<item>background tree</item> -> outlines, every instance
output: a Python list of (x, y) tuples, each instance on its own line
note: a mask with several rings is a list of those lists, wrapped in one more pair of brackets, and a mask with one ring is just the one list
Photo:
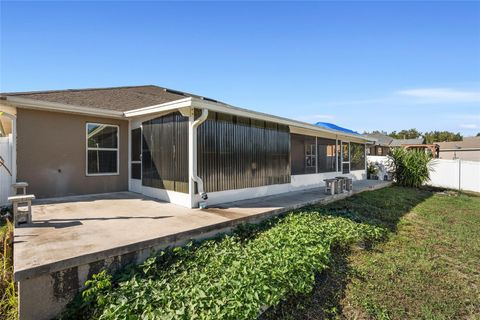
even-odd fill
[(400, 132), (397, 133), (396, 131), (393, 131), (389, 134), (388, 135), (393, 138), (398, 139), (412, 139), (419, 138), (422, 134), (421, 132), (414, 128), (411, 129), (398, 131)]
[(423, 133), (427, 144), (430, 144), (434, 142), (455, 141), (459, 141), (463, 140), (463, 136), (459, 133), (455, 133), (447, 131), (433, 131), (429, 132)]
[[(463, 140), (463, 136), (458, 132), (456, 133), (448, 131), (432, 131), (423, 133), (414, 128), (397, 132), (398, 131), (393, 131), (389, 133), (385, 131), (381, 131), (377, 130), (370, 132), (373, 133), (379, 133), (387, 135), (395, 139), (415, 139), (423, 136), (425, 140), (424, 143), (430, 144), (436, 142), (455, 141), (459, 141)], [(480, 132), (476, 135), (480, 137)], [(369, 132), (363, 132), (367, 134)]]

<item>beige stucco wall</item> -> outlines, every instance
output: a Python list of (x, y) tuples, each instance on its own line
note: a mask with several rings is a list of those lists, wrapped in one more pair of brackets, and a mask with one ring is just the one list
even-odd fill
[[(17, 181), (27, 181), (30, 185), (27, 192), (35, 194), (37, 198), (42, 198), (84, 194), (102, 193), (128, 190), (128, 121), (54, 112), (41, 111), (17, 108)], [(86, 122), (91, 122), (120, 125), (120, 150), (119, 175), (107, 176), (86, 176)]]
[(439, 154), (439, 158), (442, 159), (449, 159), (447, 160), (458, 159), (476, 161), (480, 161), (480, 150), (468, 150), (448, 151), (444, 151), (440, 150)]

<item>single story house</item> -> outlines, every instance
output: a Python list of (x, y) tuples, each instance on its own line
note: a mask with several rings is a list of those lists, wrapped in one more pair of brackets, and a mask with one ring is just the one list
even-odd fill
[(3, 197), (8, 193), (12, 182), (25, 181), (30, 184), (28, 191), (38, 198), (44, 198), (123, 191), (128, 190), (188, 207), (198, 207), (200, 201), (205, 201), (209, 205), (322, 186), (326, 178), (344, 175), (357, 180), (366, 178), (366, 145), (375, 142), (374, 138), (231, 106), (212, 99), (152, 85), (140, 86), (33, 92), (1, 93), (0, 104), (2, 123), (11, 121), (10, 125), (4, 124), (1, 138), (9, 149), (1, 148), (3, 157), (12, 174), (7, 180), (6, 171), (1, 168)]
[(384, 134), (378, 133), (374, 133), (370, 134), (365, 134), (365, 136), (376, 139), (376, 143), (375, 144), (370, 146), (367, 150), (367, 155), (376, 156), (385, 156), (390, 154), (390, 145), (394, 140), (395, 139), (391, 137)]
[(456, 159), (467, 160), (480, 161), (480, 136), (473, 136), (471, 137), (466, 137), (461, 141), (439, 142), (435, 142), (439, 147), (439, 159)]

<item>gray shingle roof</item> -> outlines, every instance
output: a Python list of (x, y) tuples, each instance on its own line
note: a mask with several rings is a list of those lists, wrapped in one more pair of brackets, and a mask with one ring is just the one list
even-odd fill
[(389, 146), (392, 147), (396, 147), (405, 145), (422, 144), (423, 144), (424, 140), (423, 136), (419, 138), (411, 139), (393, 139)]
[(393, 147), (397, 147), (405, 145), (419, 144), (423, 144), (424, 140), (424, 138), (423, 137), (412, 139), (395, 139), (391, 137), (381, 133), (373, 133), (371, 134), (365, 134), (366, 136), (371, 137), (377, 139), (377, 145), (384, 146)]
[(445, 149), (452, 149), (473, 148), (480, 148), (480, 137), (466, 137), (461, 141), (441, 142), (434, 142), (440, 146), (440, 150)]
[(147, 85), (143, 86), (118, 87), (106, 88), (74, 89), (51, 91), (25, 92), (5, 93), (1, 93), (1, 97), (11, 96), (16, 97), (56, 103), (109, 110), (122, 111), (122, 112), (178, 100), (187, 97), (198, 96), (186, 93), (152, 85)]
[(377, 143), (375, 144), (382, 146), (389, 146), (390, 144), (394, 139), (388, 136), (381, 133), (373, 133), (369, 134), (365, 134), (366, 136), (377, 139)]

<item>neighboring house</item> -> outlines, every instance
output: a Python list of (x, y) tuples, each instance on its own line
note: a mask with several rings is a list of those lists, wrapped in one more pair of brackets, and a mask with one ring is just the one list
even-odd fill
[(400, 147), (411, 149), (431, 149), (433, 154), (436, 154), (434, 145), (428, 145), (424, 144), (424, 138), (422, 137), (411, 139), (395, 139), (387, 135), (380, 133), (373, 133), (371, 134), (365, 134), (365, 136), (376, 139), (377, 141), (374, 145), (370, 146), (367, 150), (367, 155), (376, 156), (386, 156), (390, 154), (391, 148)]
[(30, 184), (29, 191), (39, 198), (124, 191), (128, 190), (188, 207), (195, 207), (208, 196), (207, 205), (321, 186), (325, 179), (343, 174), (356, 179), (366, 179), (365, 146), (375, 140), (369, 137), (234, 107), (215, 100), (155, 86), (124, 87), (1, 94), (0, 109), (13, 123), (10, 127), (10, 153), (13, 176), (10, 181), (2, 180), (4, 190), (14, 181), (26, 181)]
[(371, 134), (365, 134), (365, 136), (375, 139), (376, 139), (376, 143), (368, 148), (367, 151), (367, 155), (378, 156), (385, 156), (389, 154), (390, 152), (390, 145), (394, 139), (386, 135), (379, 133), (373, 133)]
[(463, 141), (439, 142), (435, 143), (439, 145), (439, 158), (444, 159), (456, 159), (469, 160), (480, 161), (480, 137), (473, 136), (475, 137), (467, 137), (463, 138)]

